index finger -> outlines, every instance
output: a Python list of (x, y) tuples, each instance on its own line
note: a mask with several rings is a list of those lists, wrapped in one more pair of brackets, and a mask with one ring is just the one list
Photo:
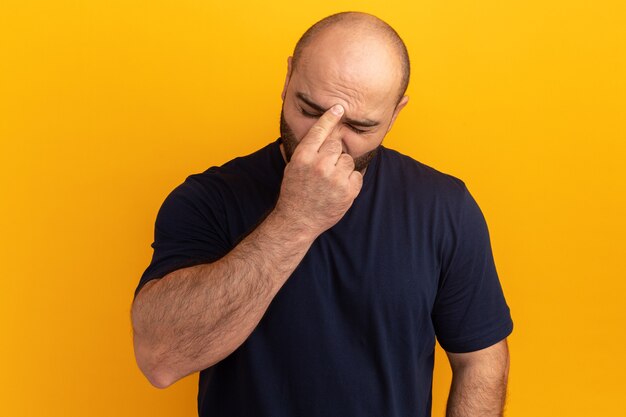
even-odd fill
[(327, 138), (341, 119), (344, 112), (343, 106), (336, 104), (326, 111), (311, 128), (307, 134), (303, 137), (298, 146), (308, 147), (317, 152)]

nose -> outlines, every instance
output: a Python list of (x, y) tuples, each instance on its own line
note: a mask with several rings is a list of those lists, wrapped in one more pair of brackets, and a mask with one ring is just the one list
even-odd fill
[(342, 152), (345, 153), (349, 153), (348, 147), (346, 143), (347, 132), (346, 131), (347, 128), (344, 126), (340, 126), (339, 130), (338, 131), (339, 139), (341, 140), (342, 146)]

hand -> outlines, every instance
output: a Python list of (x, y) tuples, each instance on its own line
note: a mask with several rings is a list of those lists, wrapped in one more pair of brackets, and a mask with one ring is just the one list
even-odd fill
[(342, 152), (342, 144), (337, 127), (345, 109), (340, 105), (335, 105), (323, 114), (299, 143), (285, 169), (280, 195), (275, 209), (285, 215), (292, 224), (301, 226), (315, 237), (336, 224), (350, 207), (361, 189), (363, 180), (362, 173), (355, 171), (354, 159), (349, 155)]

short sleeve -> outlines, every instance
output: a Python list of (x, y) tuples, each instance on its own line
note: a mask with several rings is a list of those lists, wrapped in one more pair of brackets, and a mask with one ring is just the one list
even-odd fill
[(464, 192), (460, 206), (453, 218), (444, 246), (440, 282), (432, 313), (432, 319), (438, 341), (446, 351), (456, 353), (470, 352), (488, 347), (507, 337), (512, 332), (513, 326), (509, 308), (504, 296), (494, 262), (488, 229), (483, 215), (476, 202), (464, 186)]
[(217, 190), (210, 191), (207, 186), (196, 181), (190, 175), (185, 182), (177, 187), (167, 196), (159, 210), (155, 223), (152, 260), (140, 279), (134, 295), (136, 297), (140, 289), (150, 280), (162, 277), (176, 270), (186, 267), (215, 261), (225, 255), (230, 248), (225, 227), (225, 214)]

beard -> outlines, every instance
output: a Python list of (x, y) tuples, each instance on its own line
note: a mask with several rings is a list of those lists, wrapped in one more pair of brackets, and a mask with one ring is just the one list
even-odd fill
[[(285, 119), (283, 110), (281, 108), (280, 123), (280, 129), (281, 139), (284, 149), (287, 162), (290, 162), (292, 156), (299, 142)], [(378, 151), (380, 145), (372, 150), (358, 157), (354, 158), (355, 170), (363, 173)]]

